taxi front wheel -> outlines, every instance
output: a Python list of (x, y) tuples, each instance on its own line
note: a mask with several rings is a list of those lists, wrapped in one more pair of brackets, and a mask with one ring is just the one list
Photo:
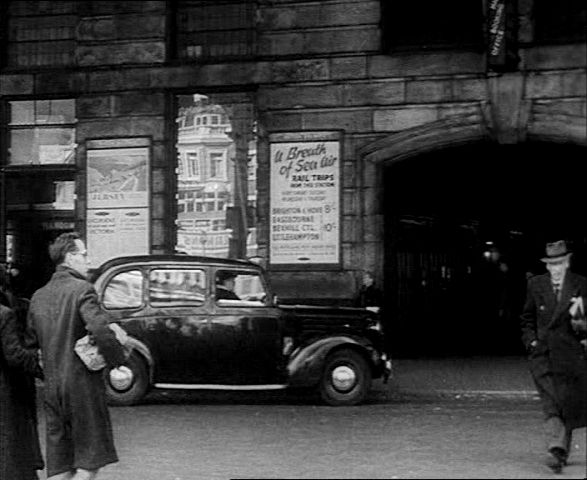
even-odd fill
[(107, 400), (110, 405), (126, 406), (136, 404), (143, 398), (147, 391), (149, 384), (149, 380), (148, 371), (146, 363), (140, 355), (134, 350), (125, 362), (124, 366), (119, 369), (104, 369), (104, 379), (106, 387), (106, 394)]
[(352, 350), (346, 349), (337, 351), (328, 356), (325, 362), (323, 374), (319, 387), (319, 392), (322, 399), (326, 403), (333, 406), (345, 406), (356, 405), (364, 400), (371, 386), (371, 372), (365, 359), (358, 353)]

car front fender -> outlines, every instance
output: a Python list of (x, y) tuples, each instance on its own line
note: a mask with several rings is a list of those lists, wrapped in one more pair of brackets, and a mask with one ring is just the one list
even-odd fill
[(142, 342), (134, 337), (129, 335), (125, 345), (130, 347), (135, 350), (143, 357), (147, 364), (148, 368), (150, 383), (151, 384), (153, 383), (154, 367), (154, 361), (150, 352), (149, 348)]
[(289, 360), (287, 367), (289, 381), (289, 385), (293, 387), (308, 387), (316, 385), (321, 379), (324, 362), (329, 353), (335, 349), (342, 346), (347, 346), (352, 349), (363, 353), (370, 366), (373, 348), (369, 342), (358, 339), (351, 336), (341, 335), (332, 337), (324, 338), (315, 341), (307, 345), (300, 347), (293, 352)]

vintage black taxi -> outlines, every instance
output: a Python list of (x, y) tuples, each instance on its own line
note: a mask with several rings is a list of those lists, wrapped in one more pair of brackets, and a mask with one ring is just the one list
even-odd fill
[(113, 258), (93, 272), (92, 276), (101, 306), (126, 330), (132, 351), (126, 365), (133, 373), (123, 380), (109, 372), (104, 373), (109, 401), (117, 406), (138, 403), (151, 388), (168, 389), (265, 390), (298, 387), (313, 387), (325, 403), (332, 405), (353, 405), (365, 400), (373, 378), (387, 378), (392, 364), (384, 352), (381, 325), (376, 313), (358, 308), (291, 305), (279, 305), (271, 290), (265, 271), (257, 264), (247, 261), (176, 255), (150, 255)]

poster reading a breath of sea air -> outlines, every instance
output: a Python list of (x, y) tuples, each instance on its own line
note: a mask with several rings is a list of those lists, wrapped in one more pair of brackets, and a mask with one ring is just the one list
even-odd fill
[(340, 141), (294, 141), (272, 143), (270, 149), (270, 263), (276, 264), (302, 265), (300, 264), (339, 264), (340, 215)]

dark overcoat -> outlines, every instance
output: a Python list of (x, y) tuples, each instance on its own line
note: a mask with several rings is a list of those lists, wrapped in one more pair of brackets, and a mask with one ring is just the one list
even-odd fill
[(382, 303), (382, 294), (381, 290), (374, 285), (366, 286), (362, 285), (360, 289), (358, 294), (355, 300), (355, 307), (381, 307)]
[[(569, 310), (572, 297), (582, 296), (585, 302), (587, 294), (587, 278), (567, 271), (564, 279), (558, 303), (548, 274), (540, 275), (530, 278), (528, 282), (526, 299), (521, 318), (522, 340), (529, 353), (530, 370), (541, 396), (541, 400), (548, 410), (547, 402), (552, 402), (559, 410), (563, 420), (569, 428), (579, 428), (587, 425), (587, 363), (585, 351), (578, 335), (572, 329)], [(533, 349), (529, 346), (533, 340), (537, 340), (537, 346)]]
[(19, 327), (14, 311), (0, 304), (0, 480), (29, 480), (38, 478), (36, 472), (44, 467), (38, 438), (35, 393), (34, 375), (40, 375), (36, 350), (23, 348), (22, 328)]
[(110, 366), (120, 366), (124, 360), (123, 349), (108, 326), (110, 319), (107, 314), (100, 309), (94, 288), (81, 274), (65, 266), (59, 266), (49, 282), (35, 293), (31, 299), (27, 320), (35, 343), (41, 347), (45, 380), (45, 411), (47, 419), (47, 471), (49, 477), (75, 468), (94, 470), (118, 460), (114, 445), (110, 418), (105, 395), (105, 387), (101, 371), (89, 371), (74, 351), (74, 343), (89, 332), (93, 335), (100, 352)]

